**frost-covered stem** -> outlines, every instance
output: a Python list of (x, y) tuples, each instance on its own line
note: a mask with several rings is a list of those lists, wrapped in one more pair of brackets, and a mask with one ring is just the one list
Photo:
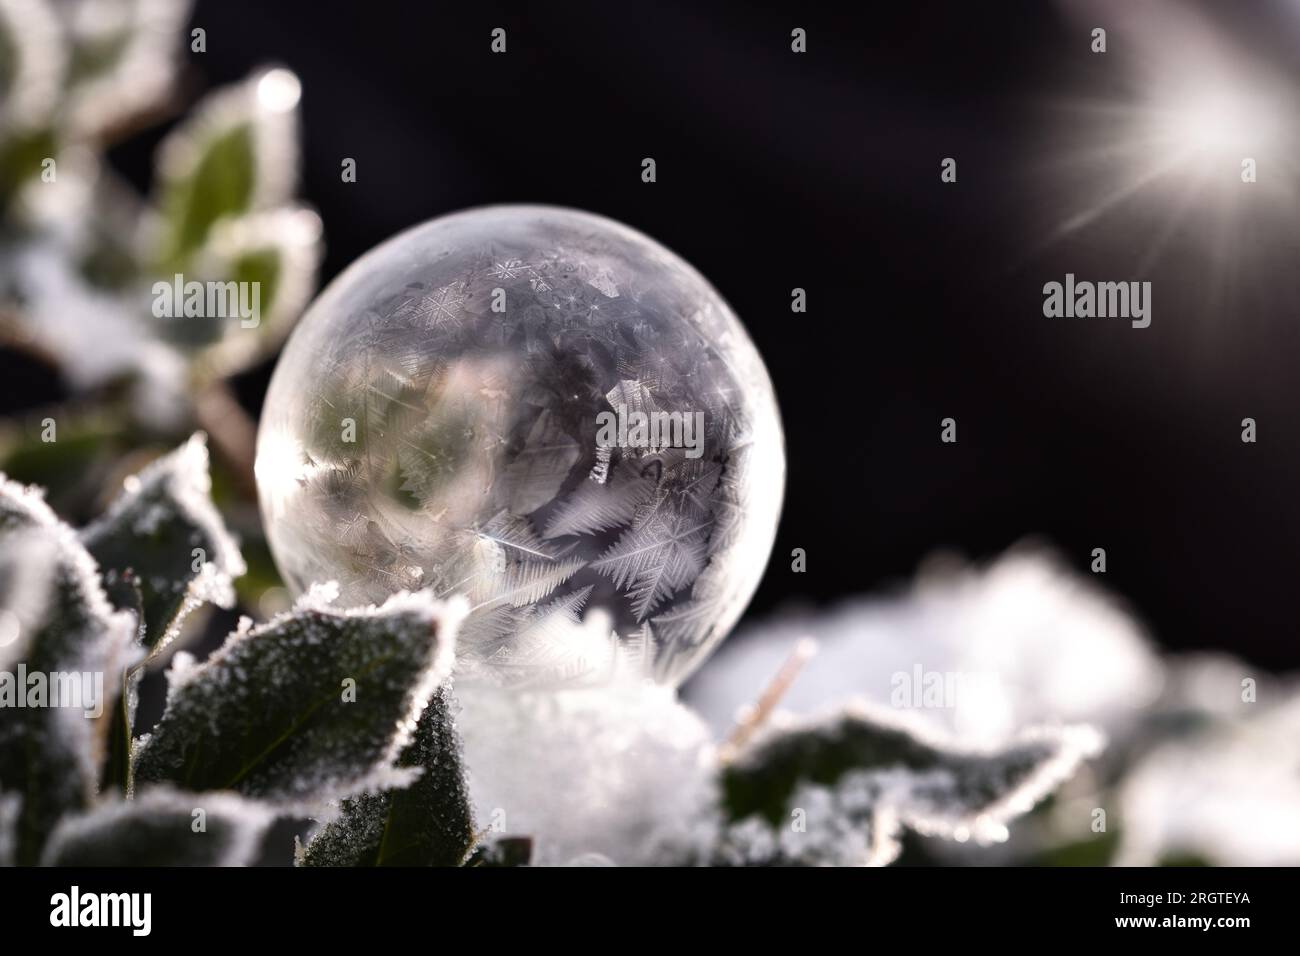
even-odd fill
[(256, 487), (253, 468), (255, 456), (256, 426), (248, 414), (239, 403), (225, 380), (215, 380), (205, 385), (198, 394), (195, 405), (195, 413), (200, 425), (209, 435), (213, 447), (232, 469), (242, 491), (256, 499)]
[(762, 692), (757, 701), (742, 708), (738, 714), (736, 725), (720, 749), (719, 756), (724, 762), (733, 758), (767, 720), (807, 662), (816, 652), (816, 643), (812, 638), (806, 637), (798, 641), (787, 659)]

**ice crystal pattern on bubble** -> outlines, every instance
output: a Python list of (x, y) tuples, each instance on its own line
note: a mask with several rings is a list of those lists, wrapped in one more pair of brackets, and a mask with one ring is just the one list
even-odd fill
[[(784, 475), (782, 437), (770, 380), (742, 326), (711, 286), (682, 260), (637, 232), (596, 216), (545, 207), (494, 207), (438, 219), (401, 235), (363, 258), (326, 290), (297, 329), (273, 378), (259, 439), (258, 478), (272, 548), (287, 582), (299, 592), (315, 581), (338, 580), (344, 601), (373, 602), (398, 589), (434, 588), (436, 595), (465, 594), (472, 608), (460, 637), (461, 677), (514, 686), (597, 682), (634, 667), (666, 683), (678, 683), (731, 628), (757, 583), (774, 535)], [(703, 415), (698, 448), (686, 441), (601, 446), (599, 413), (618, 410)]]

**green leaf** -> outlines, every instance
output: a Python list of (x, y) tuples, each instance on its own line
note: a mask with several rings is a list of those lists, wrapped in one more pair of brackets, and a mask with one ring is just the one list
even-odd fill
[(41, 861), (45, 866), (243, 866), (254, 861), (266, 829), (274, 818), (273, 811), (262, 804), (230, 794), (211, 793), (189, 794), (162, 787), (149, 789), (132, 800), (117, 800), (99, 805), (88, 813), (68, 818), (53, 833)]
[(178, 655), (171, 671), (167, 707), (153, 734), (137, 743), (134, 782), (169, 782), (189, 790), (232, 790), (292, 807), (339, 799), (409, 781), (413, 774), (392, 767), (410, 739), (422, 709), (452, 666), (455, 627), (463, 613), (462, 602), (438, 603), (427, 592), (395, 594), (381, 606), (339, 611), (327, 604), (335, 591), (319, 586), (301, 600), (294, 611), (259, 627), (243, 626), (204, 664), (192, 665), (187, 655)]
[(57, 146), (53, 132), (45, 127), (24, 131), (0, 139), (0, 212), (6, 207), (26, 182), (40, 173), (43, 161), (56, 155)]
[(201, 245), (214, 223), (223, 216), (244, 212), (251, 207), (254, 187), (254, 157), (251, 125), (245, 122), (214, 133), (209, 140), (200, 145), (201, 155), (189, 175), (176, 177), (168, 182), (162, 206), (168, 231), (163, 250), (164, 261), (180, 262)]
[(1029, 731), (1005, 746), (990, 750), (971, 749), (932, 737), (890, 715), (856, 703), (826, 719), (797, 722), (768, 732), (722, 769), (724, 827), (716, 854), (728, 862), (804, 863), (887, 862), (897, 855), (898, 830), (905, 826), (924, 834), (986, 842), (1006, 838), (1005, 821), (1030, 809), (1101, 746), (1094, 731), (1079, 727)]
[(362, 795), (343, 801), (340, 815), (314, 834), (300, 861), (305, 866), (461, 866), (474, 843), (473, 821), (462, 770), (460, 746), (451, 717), (449, 696), (445, 689), (435, 693), (419, 720), (413, 741), (406, 747), (397, 765), (420, 769), (421, 774), (409, 787)]
[(233, 283), (231, 299), (236, 303), (226, 316), (163, 323), (163, 331), (173, 342), (188, 348), (209, 347), (205, 357), (216, 374), (227, 375), (256, 361), (280, 343), (315, 291), (317, 271), (323, 250), (320, 218), (305, 207), (284, 206), (221, 220), (213, 228), (207, 242), (195, 255), (195, 271), (210, 282)]
[(235, 601), (232, 579), (245, 573), (244, 560), (211, 501), (206, 440), (201, 433), (126, 481), (126, 488), (103, 517), (82, 532), (82, 540), (104, 570), (106, 580), (113, 585), (117, 576), (131, 571), (139, 587), (143, 605), (145, 647), (152, 656), (174, 641), (187, 613), (206, 600), (228, 608)]
[[(106, 598), (94, 561), (71, 530), (55, 517), (38, 493), (0, 477), (0, 604), (7, 641), (0, 648), (0, 699), (6, 710), (0, 725), (0, 791), (22, 795), (16, 828), (14, 859), (21, 865), (32, 865), (58, 819), (66, 813), (86, 808), (96, 788), (100, 738), (105, 721), (95, 710), (108, 708), (119, 672), (132, 662), (132, 645), (136, 624), (132, 614), (114, 610)], [(45, 697), (33, 696), (44, 686)]]
[(241, 83), (216, 91), (199, 104), (192, 116), (163, 142), (158, 155), (159, 207), (163, 221), (158, 254), (159, 272), (165, 276), (184, 269), (190, 258), (205, 242), (219, 220), (279, 205), (288, 199), (296, 174), (297, 155), (296, 100), (277, 95), (276, 89), (298, 82), (284, 71), (263, 71)]
[(763, 736), (725, 768), (723, 775), (724, 801), (732, 820), (758, 813), (773, 823), (783, 819), (790, 796), (801, 783), (833, 785), (849, 772), (865, 770), (900, 770), (916, 776), (937, 769), (951, 776), (951, 795), (969, 807), (987, 807), (1015, 792), (1060, 757), (1065, 743), (1059, 734), (1035, 732), (1016, 744), (991, 752), (964, 749), (929, 737), (885, 713), (878, 713), (863, 705), (853, 705), (825, 720), (801, 721)]

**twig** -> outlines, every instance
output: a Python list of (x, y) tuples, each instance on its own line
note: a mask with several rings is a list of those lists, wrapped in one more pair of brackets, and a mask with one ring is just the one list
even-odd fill
[(738, 713), (736, 725), (720, 749), (720, 758), (724, 763), (734, 758), (772, 714), (779, 702), (807, 663), (816, 654), (816, 643), (811, 637), (804, 637), (798, 641), (787, 659), (765, 688), (755, 703), (747, 705)]
[(256, 437), (256, 425), (236, 399), (227, 382), (223, 380), (214, 380), (201, 389), (195, 401), (195, 413), (200, 425), (208, 434), (215, 450), (230, 467), (242, 491), (254, 501), (257, 497), (254, 469)]

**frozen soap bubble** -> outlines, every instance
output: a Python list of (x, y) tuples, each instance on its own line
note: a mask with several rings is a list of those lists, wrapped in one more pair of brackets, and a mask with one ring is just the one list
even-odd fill
[(694, 268), (658, 243), (612, 220), (573, 210), (539, 206), (496, 206), (445, 216), (402, 233), (360, 258), (320, 295), (293, 332), (271, 381), (258, 437), (256, 472), (267, 536), (284, 581), (298, 594), (317, 581), (337, 580), (343, 603), (371, 603), (399, 589), (432, 588), (438, 595), (466, 594), (472, 608), (459, 637), (458, 679), (514, 687), (601, 683), (632, 670), (671, 685), (684, 679), (733, 626), (756, 587), (774, 539), (784, 481), (783, 439), (771, 382), (755, 347), (725, 301)]

